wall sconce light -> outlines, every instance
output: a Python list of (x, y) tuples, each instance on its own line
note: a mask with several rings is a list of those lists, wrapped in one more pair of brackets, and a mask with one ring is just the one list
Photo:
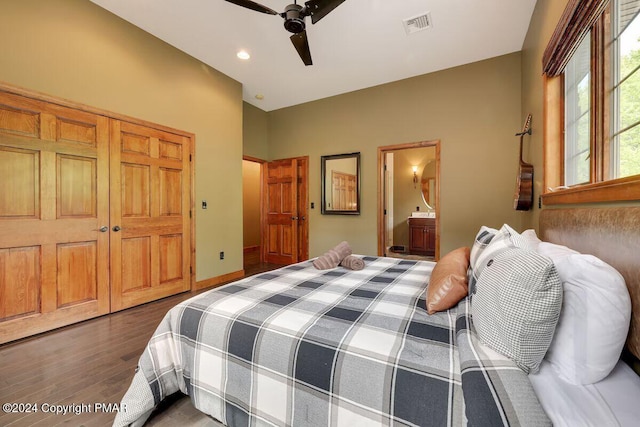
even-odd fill
[(414, 187), (415, 189), (418, 181), (417, 173), (418, 167), (418, 166), (412, 166), (413, 174), (413, 179)]

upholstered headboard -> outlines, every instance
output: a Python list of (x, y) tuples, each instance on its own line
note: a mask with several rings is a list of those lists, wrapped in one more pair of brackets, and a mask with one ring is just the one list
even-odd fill
[(546, 209), (541, 212), (540, 219), (540, 235), (542, 240), (567, 246), (582, 253), (594, 255), (617, 269), (625, 279), (632, 301), (632, 316), (629, 334), (627, 341), (627, 350), (640, 360), (640, 207), (613, 207), (607, 208)]

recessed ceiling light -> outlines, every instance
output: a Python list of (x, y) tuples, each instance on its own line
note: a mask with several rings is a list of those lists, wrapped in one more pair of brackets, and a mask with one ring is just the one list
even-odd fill
[(263, 100), (264, 99), (264, 95), (262, 94), (257, 94), (256, 93), (255, 98), (259, 100)]
[(250, 57), (249, 53), (244, 50), (240, 50), (242, 51), (238, 51), (237, 56), (240, 59), (244, 60), (248, 60)]

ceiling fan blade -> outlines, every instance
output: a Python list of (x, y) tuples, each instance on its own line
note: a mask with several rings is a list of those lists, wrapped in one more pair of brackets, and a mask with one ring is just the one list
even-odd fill
[(256, 11), (267, 14), (278, 15), (279, 13), (269, 8), (258, 3), (254, 2), (250, 0), (224, 0), (237, 5), (243, 7)]
[(312, 65), (312, 61), (306, 31), (301, 32), (296, 34), (293, 34), (290, 38), (300, 57), (306, 66)]
[(346, 0), (310, 0), (304, 3), (307, 10), (307, 12), (311, 17), (312, 23), (315, 24), (333, 10)]

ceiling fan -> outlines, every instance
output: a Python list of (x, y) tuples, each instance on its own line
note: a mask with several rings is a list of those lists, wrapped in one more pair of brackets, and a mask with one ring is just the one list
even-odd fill
[(312, 24), (316, 23), (338, 6), (346, 0), (312, 0), (306, 1), (304, 6), (298, 5), (296, 0), (294, 0), (294, 4), (287, 5), (283, 13), (279, 13), (270, 8), (250, 0), (224, 0), (237, 5), (266, 14), (279, 15), (285, 20), (284, 25), (285, 29), (293, 34), (290, 38), (298, 53), (305, 65), (312, 65), (312, 61), (305, 26), (305, 18), (311, 15)]

